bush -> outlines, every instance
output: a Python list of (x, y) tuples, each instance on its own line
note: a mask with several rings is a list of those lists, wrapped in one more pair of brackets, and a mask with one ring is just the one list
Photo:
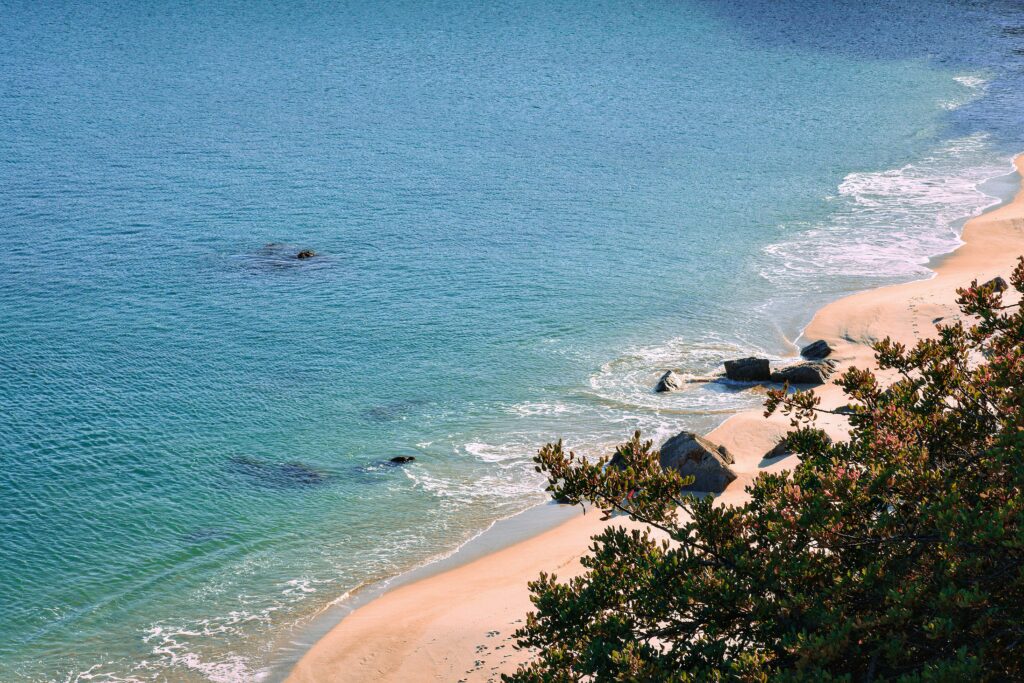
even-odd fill
[[(791, 418), (790, 446), (802, 457), (793, 472), (758, 475), (742, 507), (679, 493), (684, 481), (674, 472), (660, 470), (657, 451), (637, 433), (616, 451), (625, 467), (606, 467), (608, 457), (593, 463), (565, 451), (561, 443), (546, 445), (535, 459), (554, 498), (574, 503), (588, 501), (608, 514), (624, 513), (646, 524), (643, 532), (612, 526), (595, 538), (582, 575), (562, 584), (546, 573), (530, 584), (535, 610), (516, 634), (520, 647), (535, 649), (535, 659), (505, 681), (913, 681), (1024, 680), (1024, 496), (1024, 316), (1017, 305), (1004, 305), (998, 286), (974, 284), (958, 291), (958, 304), (972, 322), (938, 326), (938, 335), (909, 349), (887, 338), (874, 346), (878, 366), (892, 381), (884, 384), (871, 370), (849, 368), (838, 381), (848, 398), (849, 441), (830, 443), (814, 420), (823, 409), (812, 392), (770, 392), (765, 415), (780, 411)], [(1024, 294), (1024, 257), (1010, 278), (1013, 289)]]

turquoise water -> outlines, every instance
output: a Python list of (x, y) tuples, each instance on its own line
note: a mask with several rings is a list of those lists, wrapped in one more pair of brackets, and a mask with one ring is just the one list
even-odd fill
[[(755, 351), (785, 356), (815, 307), (846, 292), (924, 275), (926, 259), (956, 246), (956, 220), (992, 203), (976, 184), (1007, 171), (1010, 157), (1023, 149), (1024, 15), (1015, 3), (817, 2), (439, 2), (424, 3), (1, 3), (0, 16), (0, 680), (252, 680), (262, 676), (289, 638), (344, 593), (450, 551), (495, 520), (544, 499), (528, 458), (540, 444), (562, 435), (581, 452), (596, 453), (638, 427), (659, 439), (681, 428), (706, 429), (760, 396), (705, 385), (665, 397), (649, 390), (666, 367), (703, 375), (728, 357)], [(404, 468), (383, 464), (396, 454), (417, 456)], [(303, 262), (290, 257), (306, 247), (321, 255)]]

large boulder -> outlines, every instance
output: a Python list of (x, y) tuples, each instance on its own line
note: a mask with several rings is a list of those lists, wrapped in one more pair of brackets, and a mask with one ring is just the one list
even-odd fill
[(669, 392), (681, 389), (683, 385), (683, 381), (681, 377), (673, 371), (669, 370), (662, 375), (655, 388), (655, 392)]
[(818, 340), (806, 346), (801, 349), (800, 354), (803, 357), (810, 360), (820, 360), (829, 356), (835, 350), (824, 340)]
[(798, 363), (781, 368), (771, 373), (771, 381), (778, 383), (788, 382), (794, 384), (818, 385), (826, 382), (836, 369), (837, 363), (831, 360), (818, 360)]
[(1000, 276), (998, 276), (982, 284), (980, 287), (985, 288), (992, 287), (995, 292), (1003, 292), (1007, 290), (1009, 286), (1005, 279)]
[(663, 469), (672, 468), (685, 477), (694, 476), (694, 481), (685, 489), (718, 493), (724, 490), (729, 483), (736, 479), (736, 475), (729, 466), (733, 458), (711, 442), (693, 433), (684, 431), (666, 441), (660, 449), (660, 463)]
[(736, 381), (749, 382), (756, 382), (769, 380), (771, 374), (768, 360), (763, 358), (751, 357), (725, 361), (725, 372), (728, 379)]

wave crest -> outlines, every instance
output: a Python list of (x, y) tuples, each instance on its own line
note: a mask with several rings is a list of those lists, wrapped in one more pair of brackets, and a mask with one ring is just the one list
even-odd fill
[(986, 134), (980, 133), (952, 141), (934, 153), (901, 168), (877, 172), (860, 172), (847, 175), (839, 187), (838, 195), (829, 199), (835, 208), (823, 222), (788, 226), (793, 236), (764, 248), (766, 259), (760, 272), (765, 279), (783, 288), (808, 288), (820, 291), (823, 284), (837, 278), (862, 279), (860, 283), (844, 283), (848, 289), (866, 288), (879, 282), (922, 277), (928, 273), (926, 265), (930, 258), (950, 252), (961, 244), (960, 233), (964, 219), (978, 214), (999, 201), (978, 189), (984, 181), (1006, 173), (1009, 163), (993, 153)]

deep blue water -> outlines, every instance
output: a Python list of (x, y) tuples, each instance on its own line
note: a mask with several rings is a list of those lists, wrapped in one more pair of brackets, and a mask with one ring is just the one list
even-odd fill
[[(1024, 149), (1024, 13), (1016, 2), (469, 2), (0, 3), (0, 680), (248, 680), (260, 676), (288, 635), (345, 592), (449, 551), (493, 521), (543, 499), (528, 457), (544, 442), (562, 436), (579, 451), (598, 452), (638, 427), (660, 439), (681, 428), (704, 429), (761, 397), (709, 386), (661, 397), (649, 389), (666, 367), (703, 375), (731, 355), (755, 351), (785, 356), (815, 307), (846, 292), (923, 275), (926, 259), (956, 246), (955, 221), (992, 203), (976, 184), (1008, 170), (1010, 156)], [(394, 455), (416, 455), (405, 468), (381, 464)], [(300, 262), (292, 255), (307, 247), (320, 255)]]

